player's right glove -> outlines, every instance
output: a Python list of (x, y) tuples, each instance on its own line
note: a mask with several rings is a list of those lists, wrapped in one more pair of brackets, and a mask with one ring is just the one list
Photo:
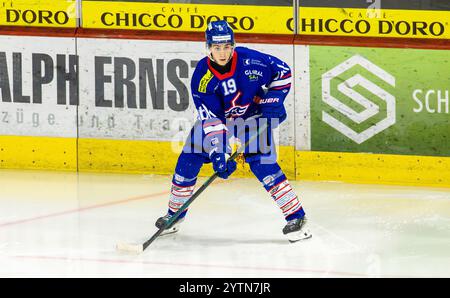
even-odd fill
[(237, 165), (235, 161), (233, 160), (228, 160), (229, 155), (224, 153), (220, 153), (214, 152), (211, 156), (210, 158), (213, 165), (213, 168), (220, 178), (225, 179), (227, 179), (236, 169)]

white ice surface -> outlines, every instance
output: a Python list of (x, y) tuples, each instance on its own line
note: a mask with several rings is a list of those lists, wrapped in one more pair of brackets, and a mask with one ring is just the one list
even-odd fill
[[(158, 239), (140, 256), (116, 251), (115, 247), (118, 242), (142, 243), (155, 233), (154, 221), (166, 212), (171, 180), (169, 176), (103, 174), (0, 170), (0, 277), (256, 277), (450, 277), (450, 189), (399, 186), (365, 185), (329, 182), (290, 181), (301, 200), (308, 217), (313, 238), (290, 245), (281, 232), (284, 222), (281, 212), (256, 179), (233, 179), (216, 181), (193, 203), (179, 233)], [(197, 187), (206, 179), (200, 177)]]

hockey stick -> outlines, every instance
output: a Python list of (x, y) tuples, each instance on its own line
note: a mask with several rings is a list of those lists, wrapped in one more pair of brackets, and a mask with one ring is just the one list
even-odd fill
[[(169, 220), (155, 233), (152, 237), (142, 244), (137, 244), (119, 243), (116, 248), (121, 251), (125, 251), (137, 253), (141, 253), (168, 227), (178, 218), (181, 213), (185, 211), (194, 200), (219, 176), (216, 171), (192, 196), (189, 200), (184, 203), (177, 212), (173, 214)], [(249, 140), (242, 146), (237, 149), (231, 156), (228, 160), (235, 160), (239, 154), (241, 154), (249, 144), (255, 140), (268, 126), (267, 122), (261, 125), (258, 129), (258, 132), (249, 138)]]

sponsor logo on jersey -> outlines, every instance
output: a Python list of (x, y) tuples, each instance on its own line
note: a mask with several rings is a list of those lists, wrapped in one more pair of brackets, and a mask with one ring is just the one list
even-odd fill
[(265, 104), (276, 103), (280, 101), (280, 98), (260, 98), (259, 96), (255, 96), (253, 100), (255, 103), (260, 104)]
[(275, 103), (279, 102), (279, 98), (262, 98), (264, 99), (260, 99), (258, 103), (261, 104), (266, 104)]
[(263, 75), (262, 71), (256, 70), (245, 70), (244, 72), (248, 77), (250, 81), (256, 81), (260, 78), (258, 77), (263, 77)]
[(254, 75), (249, 75), (248, 77), (250, 81), (257, 81), (258, 80), (258, 76)]
[(202, 93), (206, 93), (207, 88), (208, 84), (210, 81), (214, 76), (210, 70), (208, 69), (207, 71), (200, 81), (198, 89), (198, 91)]
[(244, 59), (243, 61), (243, 65), (246, 66), (248, 66), (252, 64), (264, 67), (266, 67), (268, 66), (261, 61), (256, 59)]
[(251, 69), (253, 70), (245, 70), (245, 75), (252, 75), (261, 76), (262, 78), (263, 74), (262, 71)]

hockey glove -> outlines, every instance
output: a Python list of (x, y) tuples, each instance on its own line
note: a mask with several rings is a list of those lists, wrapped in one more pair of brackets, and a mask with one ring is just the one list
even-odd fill
[(210, 157), (212, 162), (214, 171), (218, 174), (219, 177), (223, 179), (227, 179), (236, 169), (237, 165), (235, 161), (233, 160), (227, 160), (228, 158), (227, 154), (214, 152)]

